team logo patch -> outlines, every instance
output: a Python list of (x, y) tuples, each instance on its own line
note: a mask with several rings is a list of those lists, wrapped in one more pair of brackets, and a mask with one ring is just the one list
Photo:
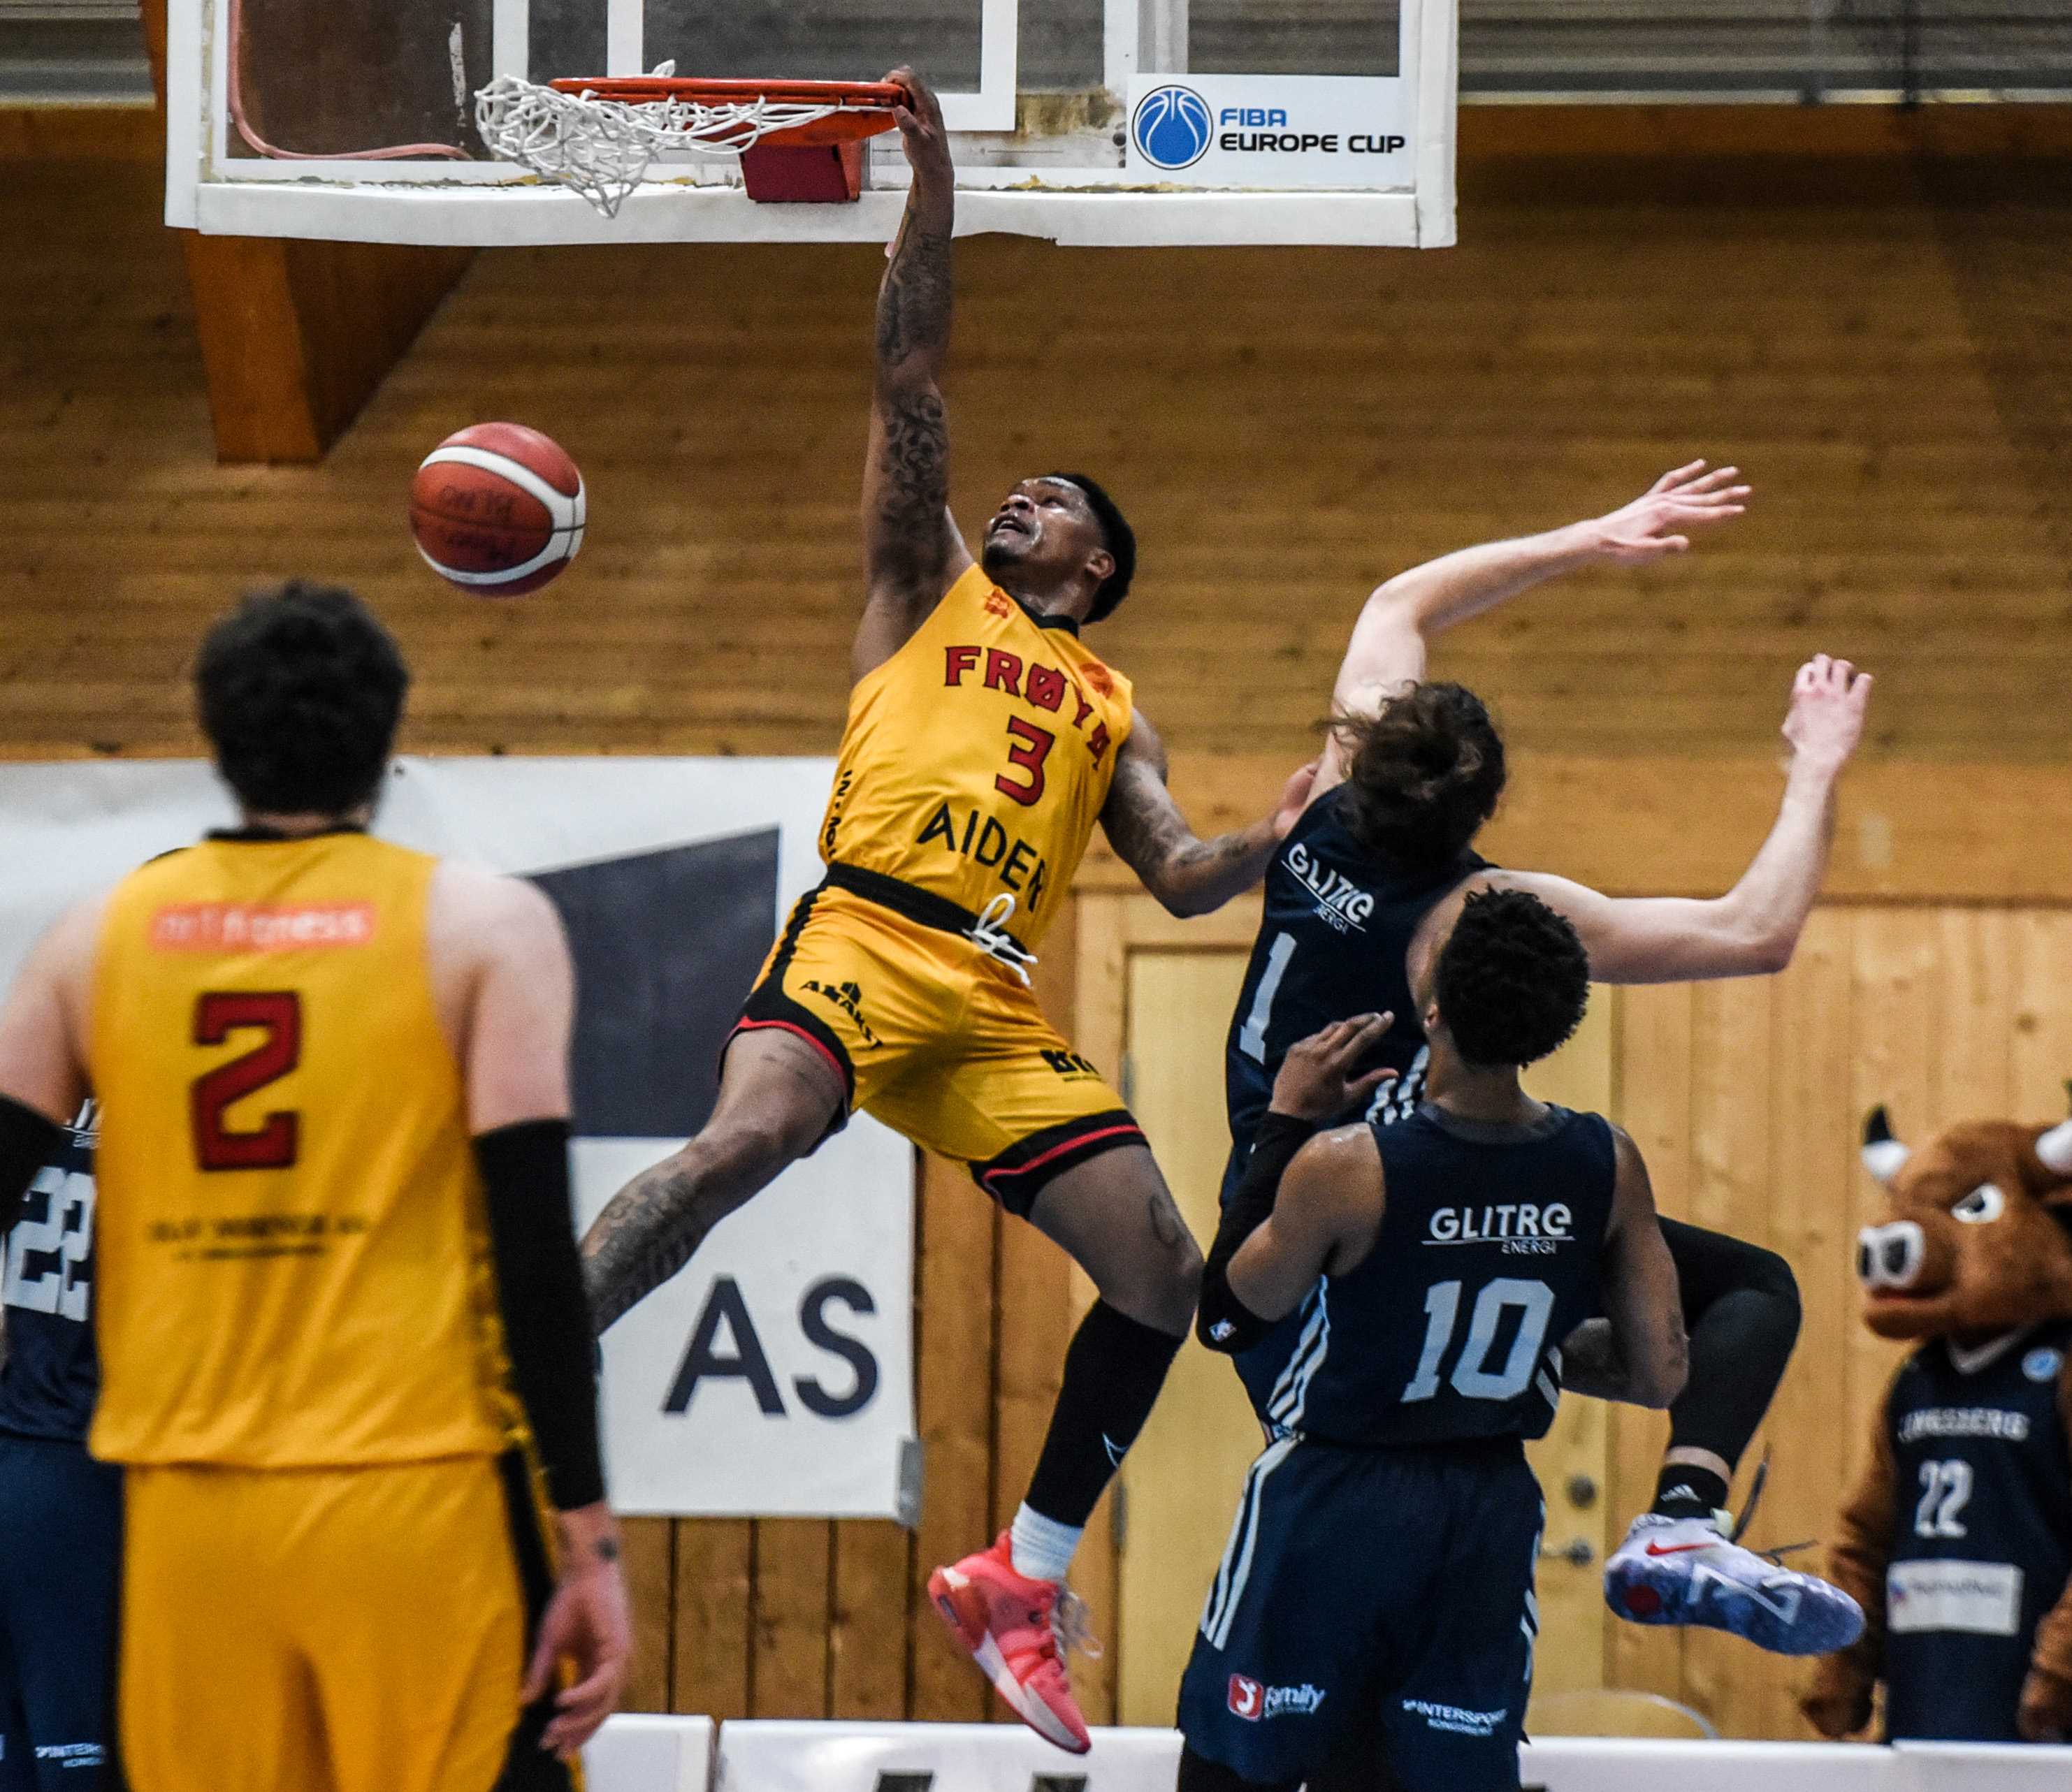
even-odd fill
[(2045, 1346), (2032, 1350), (2024, 1357), (2021, 1366), (2024, 1375), (2033, 1382), (2045, 1383), (2057, 1377), (2063, 1364), (2063, 1354), (2058, 1349)]
[(1083, 1081), (1098, 1079), (1100, 1072), (1091, 1061), (1072, 1050), (1059, 1049), (1043, 1049), (1040, 1054), (1042, 1061), (1055, 1073), (1066, 1080)]
[(847, 1014), (866, 1043), (874, 1046), (879, 1043), (878, 1038), (860, 1013), (862, 993), (858, 984), (850, 980), (837, 985), (824, 983), (816, 980), (807, 980), (803, 988), (820, 996)]
[(1286, 1716), (1314, 1716), (1326, 1697), (1325, 1689), (1307, 1683), (1288, 1686), (1266, 1686), (1244, 1675), (1234, 1673), (1229, 1678), (1227, 1700), (1230, 1710), (1242, 1720), (1256, 1722)]

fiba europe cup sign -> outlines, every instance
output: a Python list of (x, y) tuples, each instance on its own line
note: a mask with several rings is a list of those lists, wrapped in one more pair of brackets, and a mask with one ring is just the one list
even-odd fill
[(1232, 189), (1287, 187), (1408, 188), (1414, 177), (1409, 95), (1398, 77), (1202, 76), (1140, 75), (1132, 83), (1125, 167), (1144, 180)]
[[(821, 874), (814, 842), (832, 769), (825, 759), (498, 758), (398, 760), (375, 826), (384, 838), (530, 878), (555, 902), (570, 941), (580, 996), (572, 1056), (578, 1223), (585, 1227), (615, 1191), (697, 1132), (711, 1110), (722, 1046), (785, 912)], [(689, 1267), (615, 1324), (603, 1342), (603, 1416), (613, 1502), (622, 1512), (726, 1515), (911, 1516), (911, 1261), (914, 1156), (905, 1141), (862, 1116), (714, 1231)], [(0, 847), (13, 871), (0, 890), (0, 976), (10, 979), (30, 944), (69, 902), (233, 817), (208, 767), (194, 762), (10, 767), (0, 788)]]

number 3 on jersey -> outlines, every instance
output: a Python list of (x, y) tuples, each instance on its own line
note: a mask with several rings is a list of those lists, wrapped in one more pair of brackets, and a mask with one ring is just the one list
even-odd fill
[(204, 1172), (286, 1168), (297, 1161), (300, 1115), (288, 1110), (269, 1111), (257, 1129), (233, 1130), (227, 1123), (225, 1110), (292, 1072), (299, 1063), (302, 1036), (301, 997), (294, 992), (212, 993), (197, 997), (191, 1034), (195, 1046), (221, 1046), (236, 1033), (254, 1030), (264, 1034), (257, 1044), (194, 1080), (190, 1090), (190, 1114), (196, 1162)]
[(996, 777), (995, 788), (1023, 806), (1034, 806), (1042, 795), (1046, 784), (1045, 762), (1056, 738), (1054, 734), (1018, 717), (1007, 722), (1007, 731), (1013, 743), (1007, 752), (1009, 764), (1029, 774), (1026, 783), (1013, 781), (1004, 774)]

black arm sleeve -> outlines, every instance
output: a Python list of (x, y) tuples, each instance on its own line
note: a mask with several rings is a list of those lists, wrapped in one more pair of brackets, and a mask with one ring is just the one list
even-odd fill
[(1273, 1323), (1249, 1311), (1230, 1288), (1227, 1272), (1237, 1251), (1271, 1214), (1281, 1178), (1293, 1159), (1315, 1130), (1309, 1121), (1269, 1112), (1260, 1123), (1243, 1180), (1223, 1214), (1206, 1263), (1196, 1326), (1196, 1336), (1206, 1347), (1223, 1354), (1237, 1354), (1258, 1343)]
[(65, 1139), (64, 1129), (38, 1111), (6, 1096), (0, 1096), (0, 1235), (11, 1230), (20, 1217), (26, 1194), (36, 1173), (53, 1158)]
[(604, 1498), (592, 1334), (574, 1232), (568, 1151), (570, 1128), (565, 1120), (538, 1120), (504, 1127), (476, 1137), (473, 1146), (485, 1188), (490, 1236), (506, 1342), (513, 1379), (541, 1457), (550, 1498), (564, 1511), (593, 1504)]

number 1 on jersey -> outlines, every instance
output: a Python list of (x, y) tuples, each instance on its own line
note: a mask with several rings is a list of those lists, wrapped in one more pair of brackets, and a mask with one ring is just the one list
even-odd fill
[(224, 1122), (227, 1108), (292, 1072), (299, 1063), (302, 1026), (299, 994), (294, 992), (211, 993), (199, 996), (195, 1009), (192, 1042), (198, 1046), (222, 1046), (238, 1030), (262, 1030), (265, 1037), (249, 1050), (195, 1079), (190, 1089), (190, 1116), (197, 1164), (204, 1171), (286, 1168), (296, 1162), (299, 1142), (299, 1115), (290, 1110), (269, 1111), (257, 1130), (232, 1131)]

